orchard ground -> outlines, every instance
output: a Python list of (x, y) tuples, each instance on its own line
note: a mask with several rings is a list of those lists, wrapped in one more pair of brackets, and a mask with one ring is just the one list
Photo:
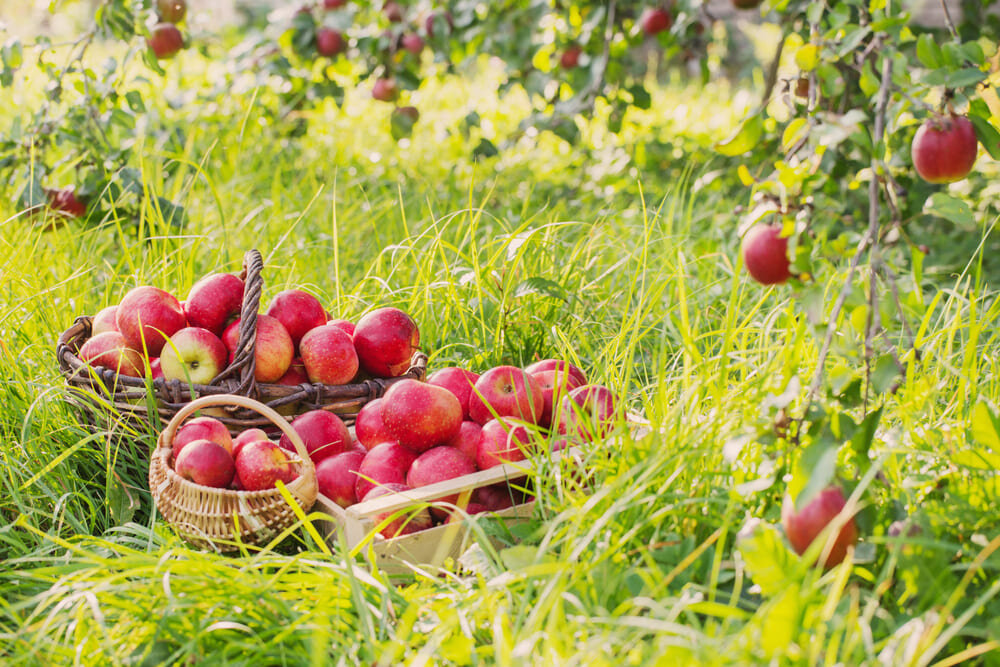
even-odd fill
[[(761, 288), (739, 267), (739, 208), (749, 206), (733, 160), (716, 157), (710, 147), (730, 132), (761, 91), (722, 81), (702, 88), (665, 75), (647, 112), (632, 110), (620, 138), (607, 132), (600, 109), (576, 148), (547, 133), (526, 136), (494, 158), (470, 160), (474, 138), (447, 132), (475, 105), (487, 136), (509, 137), (527, 111), (515, 96), (492, 98), (488, 62), (470, 77), (427, 82), (415, 95), (421, 115), (411, 138), (395, 143), (388, 132), (391, 106), (373, 101), (365, 88), (350, 93), (342, 111), (328, 105), (300, 116), (270, 126), (257, 111), (260, 89), (220, 91), (212, 104), (192, 103), (221, 65), (187, 49), (149, 86), (164, 91), (149, 115), (175, 131), (140, 137), (144, 183), (171, 183), (165, 197), (183, 203), (188, 217), (179, 229), (147, 202), (138, 221), (115, 218), (88, 229), (74, 222), (50, 231), (15, 209), (15, 192), (0, 198), (0, 461), (0, 656), (11, 664), (180, 662), (189, 658), (252, 664), (661, 664), (754, 662), (952, 664), (966, 658), (1000, 665), (1000, 568), (998, 520), (1000, 441), (991, 412), (999, 401), (995, 240), (988, 206), (970, 229), (927, 219), (914, 227), (930, 256), (903, 264), (900, 279), (913, 287), (906, 305), (919, 355), (899, 343), (906, 376), (889, 376), (900, 386), (857, 411), (883, 410), (863, 467), (850, 447), (833, 463), (863, 510), (853, 562), (824, 572), (805, 564), (766, 526), (736, 546), (737, 534), (754, 518), (777, 525), (794, 447), (774, 434), (804, 409), (829, 311), (806, 316), (794, 300), (841, 290), (843, 263), (825, 262), (804, 286)], [(377, 305), (398, 306), (416, 319), (432, 368), (456, 364), (476, 370), (548, 356), (569, 358), (651, 422), (653, 436), (597, 447), (590, 458), (597, 480), (591, 492), (541, 478), (537, 516), (496, 552), (483, 550), (471, 571), (439, 577), (417, 572), (402, 586), (302, 529), (272, 549), (231, 558), (190, 550), (154, 514), (145, 474), (153, 433), (90, 436), (68, 404), (54, 354), (56, 337), (80, 314), (93, 314), (140, 283), (182, 292), (208, 271), (236, 270), (246, 248), (263, 251), (267, 297), (294, 286), (316, 293), (335, 317), (356, 318)], [(838, 321), (827, 372), (847, 390), (880, 377), (866, 374), (858, 335), (867, 316), (863, 300), (853, 295)], [(37, 105), (41, 92), (28, 86), (16, 91), (16, 104)], [(920, 531), (891, 538), (890, 525), (909, 519)], [(995, 165), (981, 153), (977, 170), (995, 174)]]

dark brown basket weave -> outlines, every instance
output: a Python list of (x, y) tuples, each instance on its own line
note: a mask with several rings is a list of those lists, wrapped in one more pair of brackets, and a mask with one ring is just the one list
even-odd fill
[(282, 416), (259, 402), (238, 395), (217, 395), (200, 398), (184, 406), (169, 422), (159, 437), (150, 462), (149, 485), (158, 511), (186, 540), (195, 546), (225, 552), (238, 550), (241, 544), (264, 545), (297, 521), (296, 513), (278, 488), (260, 491), (237, 491), (201, 486), (179, 476), (172, 467), (172, 444), (177, 428), (199, 409), (222, 406), (235, 406), (255, 412), (289, 436), (299, 456), (297, 463), (299, 476), (287, 485), (287, 490), (304, 512), (308, 512), (315, 502), (318, 492), (315, 468), (300, 437)]
[[(409, 370), (401, 377), (383, 379), (377, 378), (354, 384), (338, 385), (307, 383), (295, 386), (259, 383), (254, 380), (255, 362), (254, 350), (257, 319), (263, 285), (262, 273), (263, 261), (259, 252), (254, 248), (246, 253), (241, 277), (245, 283), (239, 340), (233, 362), (207, 385), (189, 384), (176, 380), (136, 378), (117, 374), (113, 369), (89, 366), (77, 357), (78, 350), (91, 336), (91, 316), (78, 317), (73, 326), (60, 335), (57, 346), (57, 356), (61, 370), (70, 388), (69, 400), (80, 409), (89, 425), (102, 430), (123, 422), (145, 431), (159, 427), (152, 414), (156, 413), (161, 423), (168, 421), (183, 407), (199, 396), (230, 394), (252, 398), (278, 411), (299, 414), (311, 410), (322, 409), (334, 412), (350, 423), (365, 404), (383, 395), (386, 389), (394, 383), (406, 378), (422, 380), (426, 372), (427, 356), (419, 352), (414, 355)], [(234, 434), (247, 428), (271, 426), (270, 420), (253, 411), (230, 403), (209, 412), (225, 423)]]

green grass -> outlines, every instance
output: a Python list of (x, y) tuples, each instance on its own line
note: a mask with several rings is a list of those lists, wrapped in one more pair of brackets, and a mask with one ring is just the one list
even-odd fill
[[(736, 535), (751, 516), (776, 524), (794, 448), (769, 436), (780, 395), (794, 378), (809, 385), (829, 308), (813, 323), (794, 305), (792, 288), (761, 289), (738, 271), (735, 205), (744, 203), (738, 185), (703, 177), (722, 167), (696, 148), (720, 137), (692, 129), (697, 113), (663, 124), (655, 113), (636, 115), (621, 143), (589, 127), (587, 149), (570, 149), (549, 136), (521, 143), (493, 161), (473, 163), (461, 136), (441, 137), (476, 85), (454, 81), (421, 92), (441, 106), (426, 112), (410, 145), (396, 148), (388, 137), (387, 109), (352, 96), (344, 113), (324, 108), (311, 115), (308, 135), (294, 140), (260, 124), (255, 93), (220, 98), (220, 105), (155, 110), (183, 130), (183, 141), (167, 142), (153, 131), (141, 141), (142, 168), (148, 184), (187, 207), (189, 223), (178, 231), (148, 206), (140, 220), (111, 220), (102, 228), (65, 227), (48, 233), (12, 209), (10, 191), (0, 207), (0, 654), (5, 664), (159, 664), (201, 659), (208, 664), (684, 664), (688, 663), (949, 664), (950, 655), (1000, 665), (998, 479), (989, 437), (972, 431), (976, 402), (998, 403), (996, 295), (974, 257), (966, 272), (905, 294), (921, 355), (904, 354), (908, 375), (897, 393), (886, 398), (867, 473), (845, 448), (839, 468), (868, 510), (856, 563), (822, 573), (791, 556), (773, 531), (737, 550)], [(652, 436), (611, 440), (592, 452), (593, 488), (549, 475), (539, 478), (539, 511), (507, 549), (483, 550), (473, 571), (395, 581), (298, 530), (277, 548), (229, 558), (190, 550), (155, 516), (147, 487), (145, 449), (156, 434), (88, 434), (69, 404), (55, 358), (55, 339), (79, 314), (92, 314), (136, 284), (154, 284), (182, 294), (205, 272), (238, 269), (243, 252), (253, 246), (265, 255), (265, 298), (292, 284), (315, 291), (335, 314), (355, 318), (375, 305), (397, 305), (415, 316), (433, 367), (457, 362), (475, 369), (547, 356), (570, 357), (652, 423)], [(845, 312), (828, 366), (855, 372), (863, 351), (850, 323), (859, 317), (854, 300)], [(479, 110), (502, 134), (515, 126), (524, 105), (483, 98)], [(657, 91), (655, 110), (696, 94), (718, 108), (729, 93), (724, 86), (697, 92), (671, 85)], [(813, 284), (829, 296), (839, 291), (844, 268), (828, 262)], [(887, 538), (888, 525), (908, 515), (924, 532), (902, 541)], [(791, 394), (790, 411), (804, 408), (805, 389)], [(689, 147), (679, 157), (650, 138)], [(182, 77), (187, 86), (199, 83), (197, 68)]]

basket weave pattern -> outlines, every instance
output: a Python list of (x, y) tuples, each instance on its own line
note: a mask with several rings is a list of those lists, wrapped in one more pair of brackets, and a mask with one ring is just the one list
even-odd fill
[(238, 550), (241, 542), (248, 545), (263, 545), (296, 522), (296, 514), (277, 488), (260, 491), (236, 491), (202, 486), (181, 477), (172, 467), (172, 443), (178, 427), (196, 411), (211, 407), (234, 406), (255, 412), (289, 436), (298, 454), (297, 468), (300, 475), (285, 487), (303, 511), (308, 511), (315, 502), (318, 491), (315, 468), (300, 437), (283, 417), (262, 403), (237, 395), (217, 395), (196, 399), (180, 409), (160, 435), (150, 463), (149, 476), (150, 489), (158, 511), (193, 546), (225, 552)]
[[(237, 395), (255, 399), (274, 409), (283, 409), (299, 414), (311, 410), (322, 409), (334, 412), (350, 423), (365, 404), (383, 395), (389, 386), (405, 378), (422, 380), (426, 372), (427, 358), (423, 353), (416, 353), (407, 372), (399, 378), (377, 378), (347, 385), (327, 385), (319, 383), (305, 383), (295, 386), (259, 383), (254, 380), (256, 326), (263, 284), (262, 273), (263, 261), (258, 250), (247, 251), (241, 276), (245, 283), (239, 338), (232, 363), (207, 385), (190, 384), (175, 380), (136, 378), (118, 374), (112, 369), (90, 366), (77, 357), (80, 348), (91, 336), (91, 316), (78, 317), (73, 325), (59, 336), (57, 347), (58, 362), (70, 388), (69, 401), (80, 409), (89, 424), (96, 428), (106, 428), (109, 414), (142, 429), (152, 428), (151, 407), (163, 422), (167, 421), (198, 396)], [(270, 426), (271, 422), (256, 412), (228, 403), (220, 410), (213, 411), (213, 415), (228, 426), (233, 434), (249, 428)]]

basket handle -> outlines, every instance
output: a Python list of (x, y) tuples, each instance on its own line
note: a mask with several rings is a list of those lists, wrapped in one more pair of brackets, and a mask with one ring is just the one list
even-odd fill
[(186, 404), (174, 415), (165, 428), (161, 436), (162, 447), (171, 447), (178, 428), (187, 418), (200, 409), (207, 407), (234, 405), (254, 411), (268, 419), (286, 435), (288, 436), (301, 460), (301, 474), (305, 477), (315, 477), (315, 467), (309, 455), (307, 448), (299, 435), (285, 418), (274, 410), (263, 403), (247, 397), (233, 394), (218, 394), (198, 398)]
[(230, 393), (254, 397), (258, 394), (255, 379), (255, 348), (258, 314), (263, 286), (263, 262), (261, 254), (257, 249), (251, 249), (245, 254), (241, 276), (244, 281), (244, 294), (240, 317), (239, 336), (233, 362), (209, 382), (210, 386), (217, 386), (239, 372), (239, 383), (229, 389)]

